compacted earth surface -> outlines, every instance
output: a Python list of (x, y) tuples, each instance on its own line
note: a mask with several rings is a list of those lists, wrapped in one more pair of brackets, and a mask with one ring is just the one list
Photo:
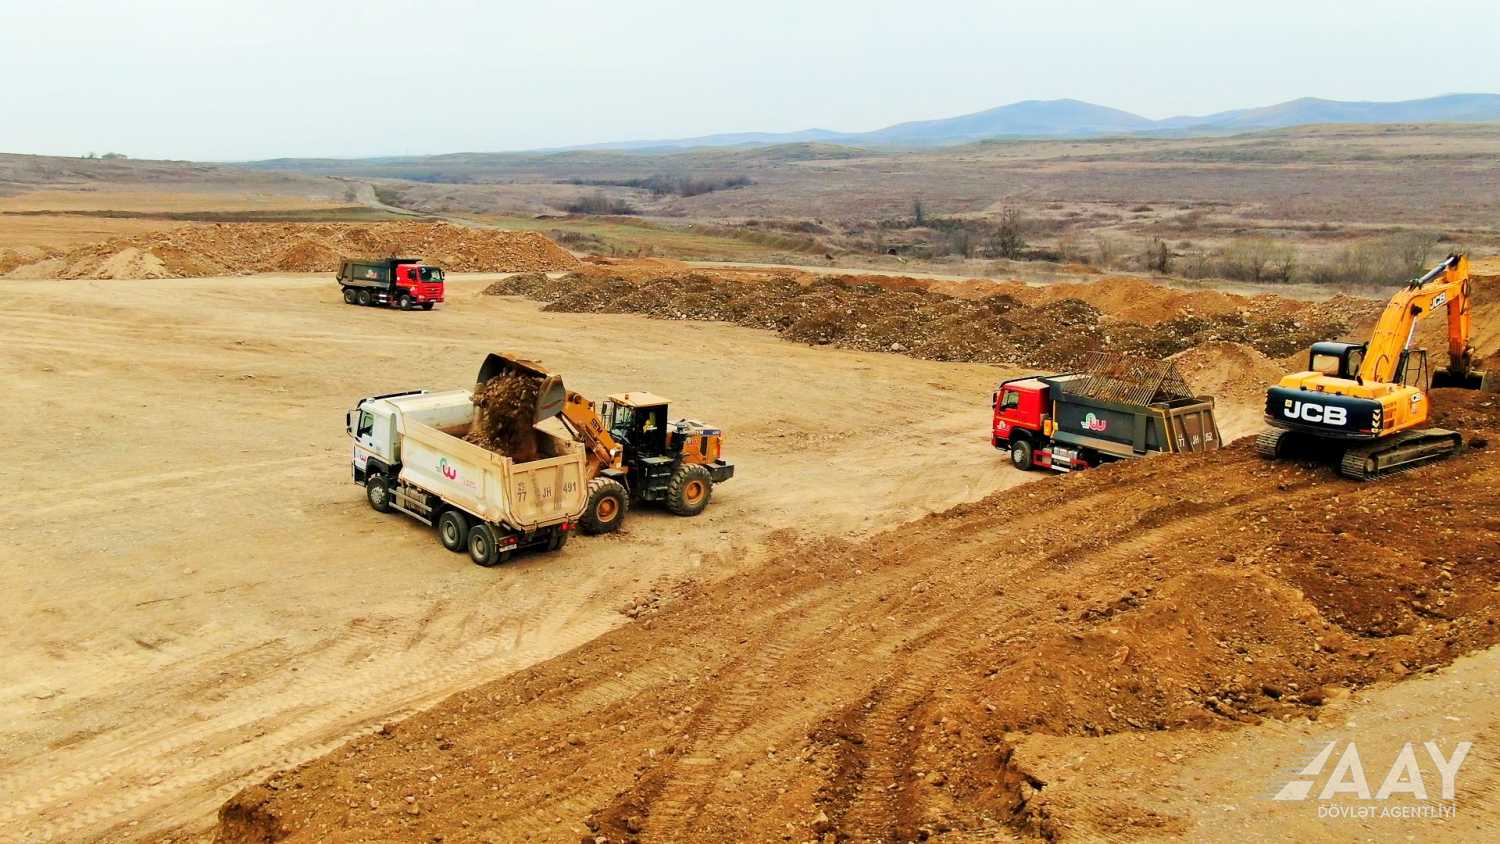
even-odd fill
[[(246, 783), (330, 750), (391, 718), (565, 651), (630, 620), (629, 614), (731, 574), (763, 557), (783, 536), (859, 537), (1027, 480), (988, 447), (988, 402), (995, 380), (1018, 370), (808, 347), (735, 326), (623, 316), (541, 313), (533, 302), (479, 295), (495, 276), (450, 279), (449, 301), (430, 313), (346, 306), (331, 275), (0, 282), (9, 305), (0, 316), (0, 382), (13, 407), (7, 480), (27, 501), (0, 517), (0, 590), (7, 594), (0, 699), (0, 840), (160, 839), (205, 833), (217, 807)], [(376, 515), (352, 481), (344, 414), (360, 397), (410, 388), (471, 389), (486, 354), (499, 350), (539, 360), (590, 398), (640, 388), (672, 398), (672, 412), (718, 424), (738, 472), (701, 516), (687, 520), (650, 507), (634, 508), (621, 533), (572, 541), (557, 555), (527, 555), (488, 571), (444, 550), (431, 530), (400, 514)]]
[[(1472, 433), (1474, 447), (1447, 462), (1370, 485), (1341, 480), (1326, 465), (1264, 462), (1244, 442), (1203, 457), (1150, 459), (1005, 490), (864, 540), (787, 539), (765, 562), (721, 583), (692, 591), (569, 654), (459, 695), (241, 793), (221, 810), (219, 833), (224, 841), (343, 840), (856, 840), (1233, 837), (1241, 833), (1217, 822), (1268, 814), (1276, 804), (1249, 799), (1301, 754), (1287, 751), (1286, 731), (1339, 721), (1355, 737), (1350, 691), (1389, 688), (1500, 641), (1500, 509), (1491, 493), (1500, 476), (1500, 453), (1480, 443), (1500, 434), (1500, 404), (1486, 394), (1438, 391), (1444, 421)], [(1244, 781), (1219, 793), (1196, 776), (1171, 798), (1119, 786), (1129, 771), (1156, 777), (1218, 765), (1237, 734), (1272, 736), (1285, 756), (1262, 752), (1244, 757)], [(1471, 741), (1492, 754), (1498, 708), (1469, 689), (1471, 710), (1449, 708), (1447, 728), (1413, 730), (1409, 740)], [(1474, 834), (1495, 819), (1495, 772), (1476, 757), (1450, 834)], [(1340, 831), (1307, 805), (1288, 832), (1303, 839)]]
[[(1142, 460), (1067, 477), (1017, 472), (988, 443), (994, 382), (1100, 344), (1176, 357), (1194, 388), (1217, 395), (1225, 442), (1256, 431), (1262, 386), (1317, 331), (1357, 336), (1380, 306), (1360, 299), (1305, 303), (1172, 290), (1129, 279), (1068, 287), (720, 272), (701, 277), (561, 256), (546, 239), (521, 238), (545, 263), (494, 253), (507, 269), (568, 271), (576, 275), (451, 278), (448, 302), (428, 313), (345, 306), (330, 275), (0, 280), (2, 385), (19, 408), (9, 478), (27, 503), (0, 516), (0, 587), (9, 595), (0, 701), (0, 835), (17, 840), (428, 841), (1231, 839), (1279, 828), (1296, 838), (1475, 837), (1496, 824), (1500, 576), (1498, 406), (1490, 394), (1438, 391), (1439, 421), (1466, 433), (1463, 455), (1376, 484), (1356, 485), (1319, 464), (1261, 462), (1243, 441), (1210, 455)], [(362, 396), (415, 387), (471, 388), (484, 355), (498, 350), (541, 361), (589, 397), (640, 388), (671, 397), (674, 412), (719, 425), (738, 472), (697, 519), (636, 507), (623, 531), (483, 570), (448, 552), (415, 520), (372, 512), (351, 480), (344, 412)], [(1405, 743), (1472, 744), (1449, 818), (1322, 818), (1318, 803), (1266, 799), (1322, 745), (1358, 740), (1375, 786)], [(184, 275), (159, 243), (223, 245), (188, 230), (79, 257), (77, 274)], [(1475, 310), (1481, 357), (1496, 353), (1494, 310)]]

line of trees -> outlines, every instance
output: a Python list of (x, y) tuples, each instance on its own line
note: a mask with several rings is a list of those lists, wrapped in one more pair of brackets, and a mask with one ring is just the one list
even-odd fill
[(688, 197), (749, 186), (754, 182), (748, 177), (740, 175), (728, 176), (696, 176), (659, 174), (643, 178), (625, 179), (589, 179), (575, 178), (567, 180), (569, 184), (610, 187), (622, 187), (646, 190), (656, 196), (673, 195)]

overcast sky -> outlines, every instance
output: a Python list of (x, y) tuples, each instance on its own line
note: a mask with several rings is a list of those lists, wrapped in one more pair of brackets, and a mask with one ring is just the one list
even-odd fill
[(953, 116), (1023, 99), (1077, 98), (1157, 117), (1262, 105), (1306, 95), (1343, 99), (1408, 99), (1452, 92), (1500, 92), (1500, 65), (1492, 48), (1500, 23), (1495, 0), (1216, 2), (1209, 0), (1034, 0), (1025, 3), (855, 0), (533, 2), (208, 0), (0, 0), (0, 151), (59, 154), (117, 151), (136, 157), (223, 160), (292, 156), (349, 156), (503, 150), (739, 131), (785, 131), (814, 127), (860, 132), (907, 120)]

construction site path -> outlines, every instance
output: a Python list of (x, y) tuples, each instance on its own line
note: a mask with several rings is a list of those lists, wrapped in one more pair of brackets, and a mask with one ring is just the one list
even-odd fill
[[(0, 691), (0, 841), (181, 840), (204, 836), (218, 806), (248, 782), (320, 755), (356, 734), (461, 690), (562, 653), (697, 585), (731, 575), (759, 558), (785, 533), (858, 537), (1026, 480), (987, 449), (988, 395), (1001, 368), (805, 347), (753, 329), (625, 316), (540, 313), (535, 303), (478, 294), (495, 276), (450, 277), (449, 302), (432, 313), (345, 306), (331, 276), (209, 278), (203, 279), (47, 282), (0, 280), (8, 306), (0, 315), (0, 384), (15, 412), (5, 475), (24, 503), (0, 513), (0, 592), (6, 595)], [(343, 413), (361, 396), (410, 387), (468, 388), (485, 353), (520, 350), (565, 374), (570, 386), (592, 396), (641, 387), (673, 398), (675, 411), (720, 423), (739, 473), (702, 516), (689, 520), (642, 507), (619, 535), (578, 539), (557, 555), (527, 555), (489, 571), (443, 549), (430, 530), (410, 519), (375, 514), (351, 479)]]

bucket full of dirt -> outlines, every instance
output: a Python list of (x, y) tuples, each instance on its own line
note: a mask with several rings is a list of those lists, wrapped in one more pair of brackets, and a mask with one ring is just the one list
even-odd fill
[(480, 369), (473, 398), (476, 411), (466, 440), (521, 462), (552, 455), (547, 452), (552, 440), (533, 426), (562, 413), (566, 399), (566, 391), (561, 377), (546, 370), (540, 363), (508, 354), (492, 353), (487, 356)]
[(535, 428), (537, 400), (543, 379), (515, 371), (509, 371), (491, 378), (476, 386), (473, 396), (475, 414), (465, 440), (520, 462), (528, 462), (542, 456), (542, 438)]

